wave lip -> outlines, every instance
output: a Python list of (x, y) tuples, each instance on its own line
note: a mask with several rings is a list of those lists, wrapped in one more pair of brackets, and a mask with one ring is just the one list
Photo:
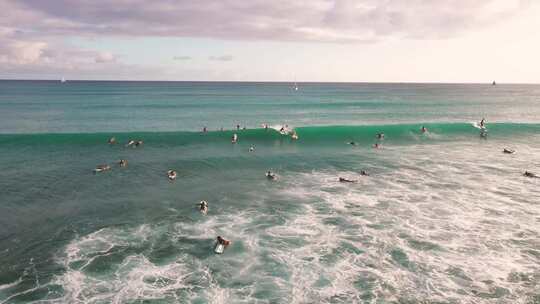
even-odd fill
[[(237, 134), (240, 142), (270, 142), (290, 139), (290, 134), (282, 134), (275, 128), (264, 129), (256, 127), (256, 129), (201, 132), (140, 132), (118, 133), (113, 132), (101, 133), (79, 133), (13, 134), (0, 134), (0, 145), (21, 145), (25, 146), (42, 145), (90, 145), (105, 144), (110, 137), (114, 136), (120, 144), (132, 139), (144, 139), (145, 144), (162, 145), (185, 145), (196, 144), (229, 143), (233, 134)], [(401, 144), (423, 140), (449, 140), (466, 137), (476, 138), (480, 131), (471, 123), (429, 123), (427, 124), (400, 124), (378, 125), (326, 126), (311, 126), (292, 128), (299, 136), (298, 144), (307, 144), (350, 143), (372, 143), (376, 141), (376, 135), (383, 132), (385, 140)], [(508, 137), (540, 133), (540, 124), (506, 123), (492, 123), (487, 125), (487, 131), (490, 137)], [(421, 132), (422, 125), (429, 130), (425, 133)]]

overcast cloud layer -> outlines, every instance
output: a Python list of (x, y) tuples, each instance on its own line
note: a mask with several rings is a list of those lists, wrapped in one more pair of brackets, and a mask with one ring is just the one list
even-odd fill
[[(120, 54), (74, 49), (66, 45), (64, 39), (68, 37), (180, 37), (213, 38), (227, 40), (251, 40), (350, 43), (372, 43), (390, 38), (407, 39), (444, 39), (457, 36), (466, 31), (484, 27), (505, 20), (530, 6), (530, 0), (315, 0), (308, 1), (274, 0), (226, 0), (222, 1), (184, 0), (0, 0), (0, 62), (6, 70), (16, 70), (22, 67), (35, 69), (51, 67), (99, 70), (100, 66), (122, 66)], [(218, 55), (211, 60), (231, 60), (232, 56)]]

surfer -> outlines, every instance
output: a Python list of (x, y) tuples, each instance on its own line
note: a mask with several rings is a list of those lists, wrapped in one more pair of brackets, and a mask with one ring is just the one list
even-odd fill
[(357, 144), (353, 141), (350, 142), (346, 143), (353, 146), (354, 146)]
[(294, 140), (298, 140), (299, 137), (298, 136), (296, 132), (297, 131), (293, 131), (293, 135), (292, 133), (291, 138)]
[(482, 119), (479, 124), (480, 128), (485, 128), (485, 118), (482, 118)]
[(383, 140), (385, 135), (383, 134), (385, 133), (378, 133), (376, 137), (377, 137), (378, 140)]
[(540, 178), (539, 176), (531, 172), (527, 171), (525, 171), (523, 175), (526, 177), (533, 178)]
[(250, 152), (254, 152), (255, 149), (254, 146), (250, 146), (249, 151)]
[(267, 171), (266, 173), (266, 177), (270, 180), (275, 180), (277, 179), (277, 175), (274, 173), (270, 171)]
[(511, 149), (505, 148), (503, 149), (503, 153), (508, 154), (514, 154), (515, 152), (516, 151)]
[(133, 140), (129, 140), (126, 146), (128, 147), (133, 146), (133, 147), (137, 147), (143, 144), (143, 141), (141, 140), (136, 140), (138, 141)]
[(167, 175), (169, 179), (169, 180), (173, 181), (174, 180), (177, 178), (177, 172), (174, 170), (169, 170), (167, 171)]
[(238, 139), (238, 135), (235, 133), (234, 133), (231, 140), (231, 143), (235, 144), (236, 142), (237, 144)]
[(126, 167), (128, 165), (128, 161), (124, 159), (121, 159), (118, 163), (120, 167)]
[(204, 201), (202, 201), (198, 204), (199, 208), (199, 210), (201, 213), (206, 215), (208, 211), (208, 204), (207, 202), (203, 200)]
[(108, 141), (108, 144), (112, 144), (110, 145), (115, 144), (116, 144), (116, 138), (115, 137), (111, 137)]
[(364, 176), (368, 176), (370, 175), (366, 172), (368, 171), (362, 170), (360, 171), (360, 175)]
[(214, 248), (214, 252), (220, 254), (224, 252), (224, 251), (232, 242), (223, 238), (220, 236), (218, 236), (216, 240), (216, 243)]
[(203, 133), (206, 133), (207, 132), (207, 128), (205, 125), (203, 128)]
[(339, 182), (346, 183), (355, 183), (356, 181), (357, 180), (346, 179), (348, 178), (339, 177)]
[(428, 129), (424, 126), (422, 126), (421, 131), (423, 133), (427, 133), (428, 131)]
[(240, 130), (240, 126), (238, 123), (236, 126), (237, 131), (238, 130)]
[(268, 130), (268, 126), (269, 128), (268, 124), (264, 124), (264, 129), (267, 130)]
[(375, 143), (373, 146), (374, 149), (380, 149), (382, 147), (379, 143)]
[(105, 165), (100, 165), (96, 166), (96, 168), (92, 171), (95, 173), (97, 173), (107, 171), (111, 169), (112, 168), (108, 165), (104, 164)]

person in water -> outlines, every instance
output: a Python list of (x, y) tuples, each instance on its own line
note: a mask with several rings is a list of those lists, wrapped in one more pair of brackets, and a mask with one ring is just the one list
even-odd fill
[(217, 244), (220, 244), (224, 246), (225, 248), (229, 246), (232, 242), (223, 238), (220, 236), (218, 236), (216, 240)]
[(360, 175), (364, 176), (368, 176), (370, 175), (366, 172), (368, 171), (362, 170), (360, 171)]
[(255, 149), (254, 146), (250, 146), (249, 151), (250, 152), (254, 152)]
[(346, 143), (353, 146), (354, 146), (357, 144), (353, 141), (350, 142)]
[(375, 143), (373, 146), (373, 148), (378, 149), (382, 148), (380, 147), (382, 146), (378, 143)]
[(208, 203), (205, 201), (201, 201), (198, 206), (199, 206), (199, 211), (204, 214), (207, 214), (208, 210)]
[(112, 169), (111, 168), (109, 165), (103, 164), (105, 165), (100, 165), (96, 166), (96, 168), (92, 171), (95, 173), (107, 171)]
[(511, 149), (505, 148), (503, 149), (503, 153), (510, 154), (514, 154), (515, 152), (516, 151)]
[(377, 137), (378, 140), (383, 140), (385, 135), (383, 134), (385, 133), (378, 133), (376, 137)]
[(174, 180), (177, 178), (177, 172), (174, 170), (169, 170), (167, 171), (167, 175), (169, 179), (169, 180), (173, 181)]
[(235, 133), (234, 133), (231, 139), (231, 141), (233, 144), (237, 143), (238, 139), (238, 135)]
[(116, 144), (116, 138), (115, 137), (111, 137), (108, 141), (108, 144), (112, 144), (110, 145), (115, 144)]
[(237, 131), (238, 130), (240, 130), (240, 126), (238, 123), (236, 126)]
[(276, 180), (277, 178), (276, 174), (270, 171), (267, 171), (266, 176), (269, 180)]
[(126, 167), (128, 165), (128, 161), (124, 159), (121, 159), (118, 163), (120, 167)]
[(357, 180), (346, 179), (348, 178), (339, 177), (339, 182), (348, 183), (355, 183), (356, 181)]
[(206, 133), (207, 132), (207, 128), (205, 125), (203, 128), (203, 133)]
[(539, 176), (531, 172), (527, 171), (525, 171), (523, 175), (526, 177), (533, 178), (540, 178)]
[(424, 126), (422, 126), (421, 131), (423, 133), (427, 133), (428, 131), (428, 129)]

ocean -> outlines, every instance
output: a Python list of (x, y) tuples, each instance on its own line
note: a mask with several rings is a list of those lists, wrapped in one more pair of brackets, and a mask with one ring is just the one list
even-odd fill
[[(0, 303), (472, 303), (540, 303), (540, 179), (523, 176), (524, 171), (540, 174), (540, 85), (320, 83), (300, 83), (298, 92), (289, 83), (185, 82), (0, 81)], [(213, 252), (217, 235), (232, 242), (221, 255)], [(208, 214), (200, 213), (196, 204), (203, 200), (208, 202)], [(92, 170), (105, 163), (112, 169), (96, 173)], [(168, 180), (167, 170), (177, 170), (177, 180)], [(272, 170), (278, 178), (270, 181), (264, 174)], [(483, 117), (486, 121), (485, 131), (476, 125)], [(127, 146), (129, 140), (141, 140), (144, 144)], [(126, 168), (118, 165), (120, 159), (128, 160)], [(514, 154), (503, 153), (504, 148), (515, 150)], [(339, 182), (340, 176), (355, 182)], [(230, 143), (234, 133), (239, 142)], [(286, 124), (288, 132), (278, 132)], [(117, 144), (107, 143), (112, 136)]]

